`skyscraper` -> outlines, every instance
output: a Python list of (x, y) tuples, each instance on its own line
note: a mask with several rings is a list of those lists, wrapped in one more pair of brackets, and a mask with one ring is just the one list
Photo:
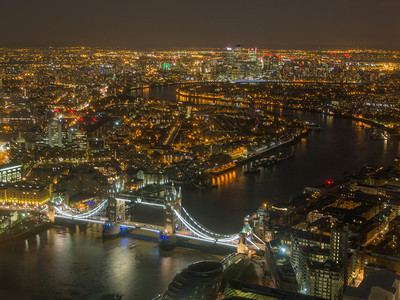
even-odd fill
[(226, 49), (225, 58), (226, 65), (231, 66), (233, 65), (234, 58), (233, 51), (231, 47), (227, 47)]
[(240, 67), (242, 65), (243, 61), (243, 54), (241, 45), (238, 43), (234, 48), (233, 50), (234, 62), (235, 67)]
[(63, 146), (62, 141), (62, 125), (60, 121), (55, 120), (51, 120), (49, 123), (48, 128), (48, 143), (50, 147), (61, 147)]
[(257, 60), (257, 48), (250, 48), (248, 54), (248, 62), (250, 62), (255, 63)]
[(357, 266), (359, 259), (358, 250), (354, 249), (349, 246), (349, 227), (345, 224), (337, 223), (332, 226), (330, 239), (325, 235), (311, 233), (299, 231), (292, 231), (292, 265), (297, 274), (297, 279), (302, 291), (307, 294), (319, 297), (325, 299), (336, 300), (341, 298), (343, 291), (354, 274), (355, 277), (358, 272)]

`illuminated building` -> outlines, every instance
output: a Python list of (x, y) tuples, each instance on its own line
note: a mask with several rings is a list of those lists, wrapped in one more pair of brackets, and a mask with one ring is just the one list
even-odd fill
[(248, 54), (248, 62), (256, 62), (257, 60), (257, 49), (255, 48), (250, 48)]
[(227, 47), (226, 50), (226, 54), (225, 52), (226, 57), (225, 58), (225, 62), (228, 66), (232, 66), (234, 61), (234, 56), (233, 51), (231, 47)]
[(18, 163), (7, 163), (9, 164), (0, 165), (0, 182), (14, 182), (21, 181), (22, 175), (22, 165)]
[(326, 299), (336, 300), (341, 298), (344, 289), (351, 280), (358, 275), (359, 269), (359, 258), (357, 249), (350, 249), (348, 238), (348, 226), (343, 224), (336, 224), (332, 227), (330, 240), (327, 236), (316, 234), (311, 234), (307, 232), (295, 231), (292, 232), (292, 264), (297, 273), (297, 278), (302, 291), (307, 294)]
[(70, 140), (72, 144), (72, 148), (82, 149), (86, 149), (87, 147), (87, 132), (78, 128), (70, 128), (68, 134)]
[(282, 246), (281, 241), (279, 240), (273, 240), (266, 243), (266, 259), (270, 272), (275, 283), (277, 288), (283, 290), (292, 292), (297, 293), (299, 288), (298, 284), (296, 280), (296, 275), (290, 263), (289, 258), (287, 254), (286, 247)]
[(61, 122), (56, 120), (52, 120), (49, 122), (48, 129), (48, 143), (50, 147), (61, 147), (63, 146), (62, 141), (62, 129)]
[(24, 204), (29, 205), (42, 205), (46, 203), (50, 200), (51, 185), (48, 187), (44, 185), (28, 182), (21, 182), (17, 183), (0, 183), (0, 202), (11, 204), (22, 205)]
[(349, 229), (347, 225), (339, 224), (335, 224), (332, 228), (331, 233), (330, 254), (331, 258), (335, 263), (340, 264), (346, 264), (347, 262), (348, 245), (349, 235)]
[(241, 66), (243, 62), (243, 54), (241, 45), (239, 43), (234, 47), (233, 51), (234, 65), (237, 67), (241, 67)]

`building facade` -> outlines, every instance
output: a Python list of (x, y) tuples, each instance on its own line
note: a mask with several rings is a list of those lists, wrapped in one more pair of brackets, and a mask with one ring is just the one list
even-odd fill
[(0, 182), (17, 182), (22, 180), (22, 164), (16, 163), (9, 163), (0, 166)]
[(3, 202), (4, 204), (21, 205), (36, 206), (40, 206), (46, 204), (50, 199), (51, 189), (51, 185), (47, 186), (30, 182), (21, 182), (17, 183), (0, 183), (0, 202)]

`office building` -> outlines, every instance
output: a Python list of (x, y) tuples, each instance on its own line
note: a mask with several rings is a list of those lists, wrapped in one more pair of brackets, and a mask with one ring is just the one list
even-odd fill
[(341, 299), (345, 287), (358, 275), (359, 269), (359, 257), (358, 250), (349, 248), (349, 230), (346, 224), (337, 223), (332, 226), (330, 238), (329, 236), (298, 231), (292, 231), (292, 265), (297, 274), (297, 279), (302, 292), (309, 295), (332, 300)]
[(9, 163), (1, 165), (0, 166), (0, 182), (16, 182), (21, 181), (22, 177), (22, 164), (18, 163)]
[(51, 120), (48, 125), (48, 143), (50, 147), (61, 147), (63, 146), (62, 141), (62, 125), (60, 121), (55, 120)]
[(51, 185), (47, 186), (35, 183), (29, 182), (20, 182), (18, 183), (0, 183), (0, 202), (1, 202), (13, 205), (13, 204), (18, 205), (38, 206), (43, 205), (50, 200), (51, 189)]

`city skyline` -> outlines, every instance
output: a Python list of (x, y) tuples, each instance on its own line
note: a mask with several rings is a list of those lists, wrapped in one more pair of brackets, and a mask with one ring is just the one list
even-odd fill
[(90, 0), (83, 3), (77, 1), (55, 2), (43, 0), (32, 3), (25, 0), (18, 0), (0, 4), (1, 10), (5, 13), (0, 21), (0, 38), (2, 47), (86, 46), (142, 49), (157, 48), (211, 47), (221, 48), (240, 42), (248, 47), (301, 49), (336, 48), (355, 48), (400, 49), (400, 21), (397, 14), (400, 3), (394, 0), (380, 1), (337, 1), (333, 2), (312, 0), (299, 2), (294, 0), (278, 1), (249, 1), (245, 3), (236, 1), (214, 3), (209, 1), (197, 3), (179, 1), (167, 2), (156, 1), (151, 3), (124, 0), (117, 3)]
[(1, 296), (5, 299), (150, 299), (167, 300), (197, 298), (207, 299), (334, 300), (398, 299), (400, 287), (400, 53), (397, 15), (399, 0), (367, 1), (266, 0), (202, 2), (140, 2), (92, 0), (60, 2), (17, 0), (1, 4), (0, 39), (6, 46), (0, 45), (0, 260)]

